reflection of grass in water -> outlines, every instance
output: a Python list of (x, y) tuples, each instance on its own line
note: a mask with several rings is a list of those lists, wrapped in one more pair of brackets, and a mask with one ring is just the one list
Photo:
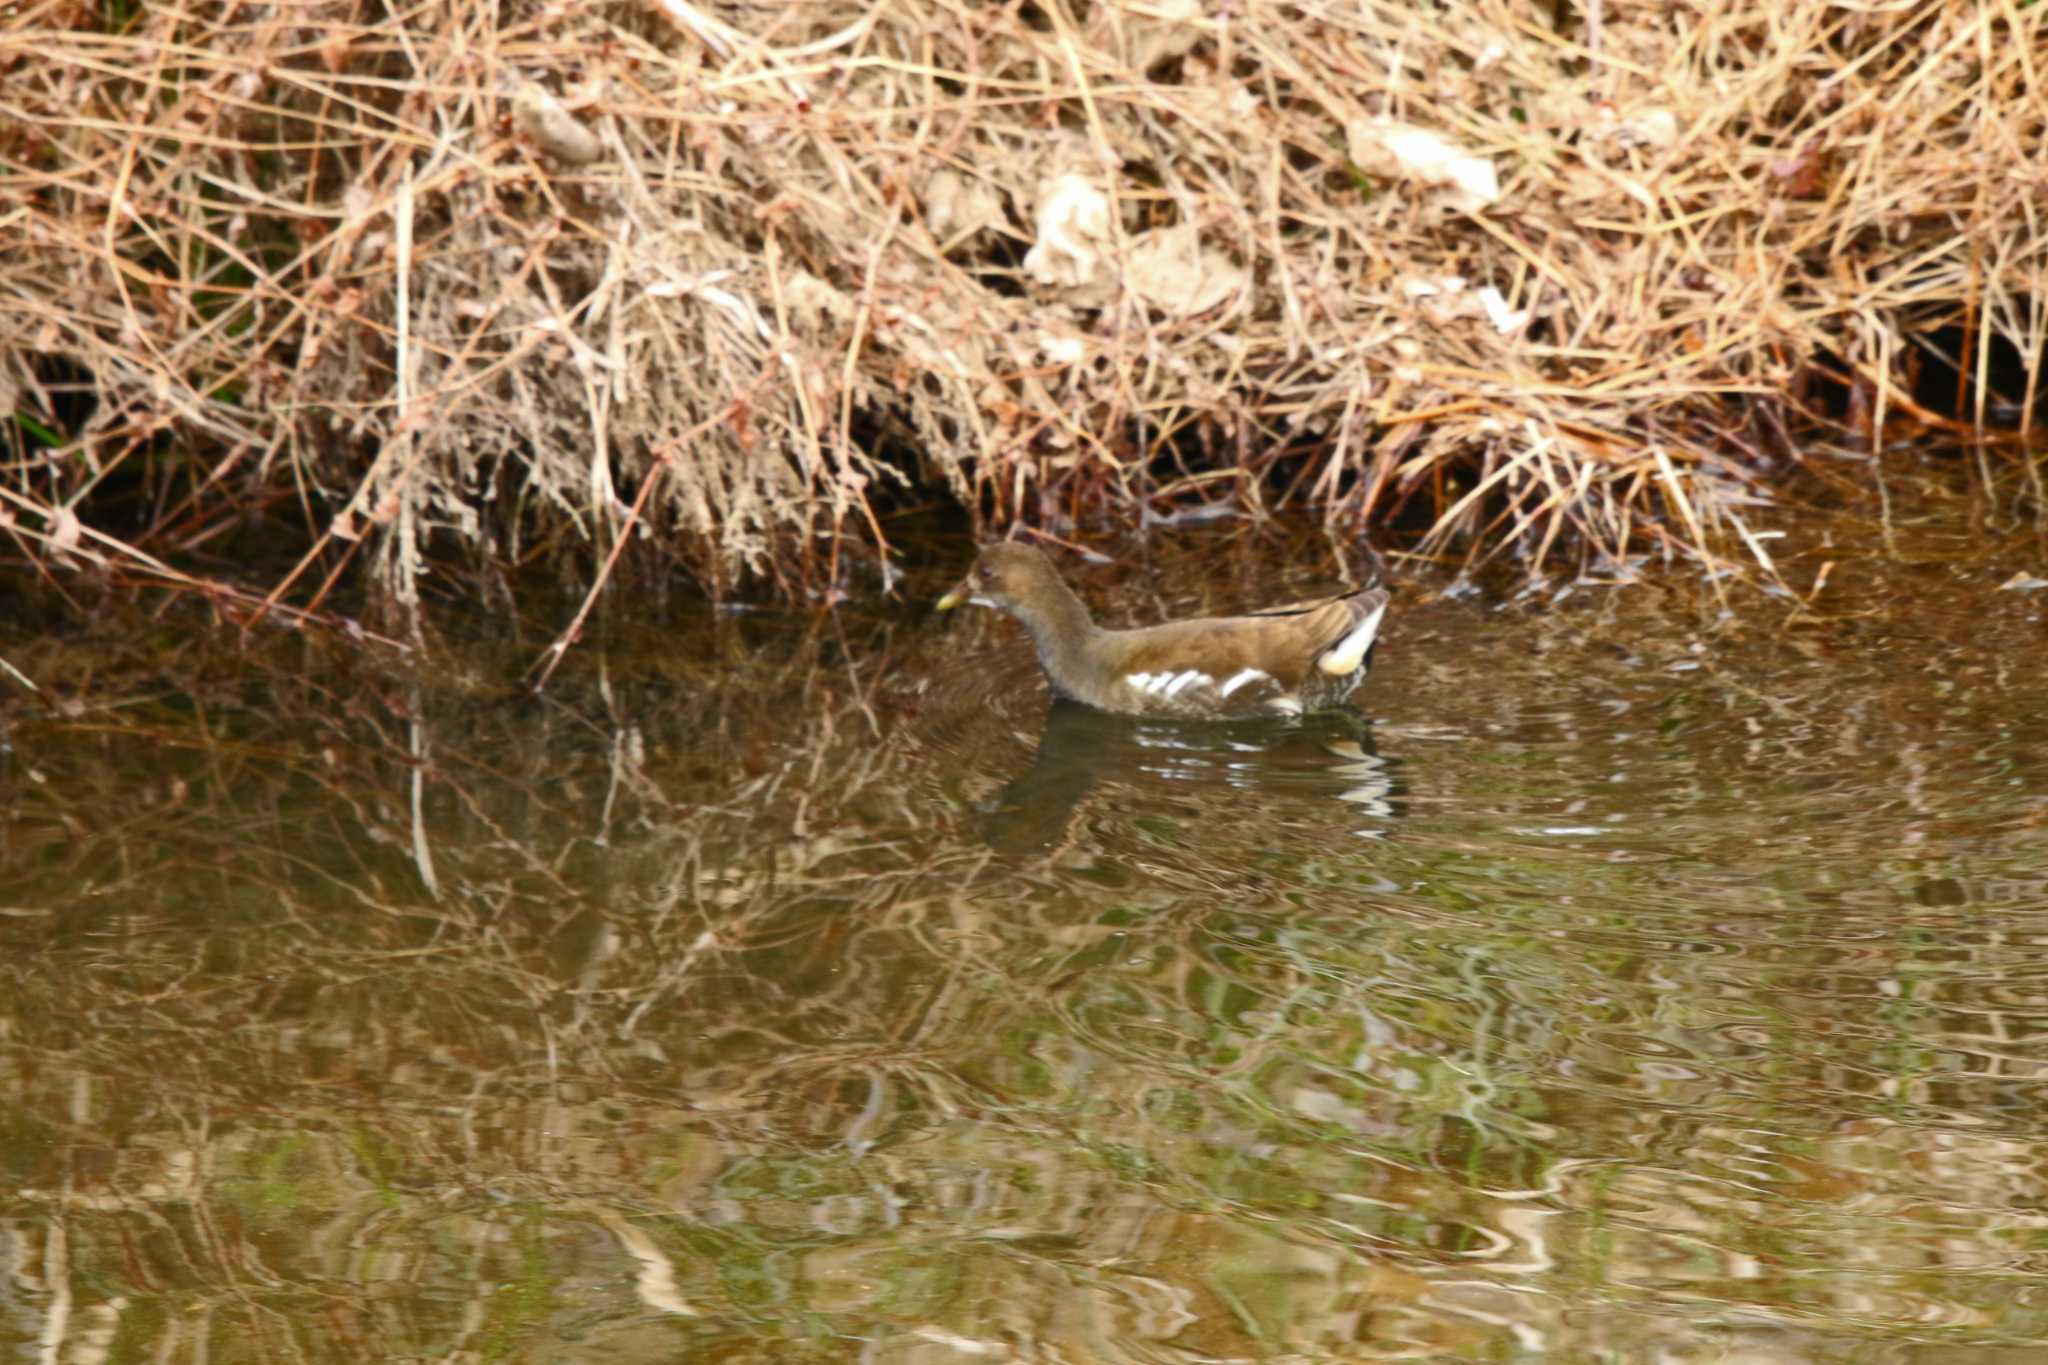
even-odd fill
[(240, 1172), (221, 1179), (217, 1185), (224, 1203), (238, 1210), (251, 1225), (273, 1230), (286, 1224), (306, 1206), (319, 1207), (320, 1199), (307, 1197), (305, 1182), (326, 1177), (318, 1159), (325, 1149), (324, 1142), (317, 1147), (303, 1134), (287, 1132), (262, 1135), (255, 1145), (241, 1152), (232, 1164)]
[[(124, 1187), (147, 1183), (158, 1133), (189, 1139), (191, 1112), (270, 1116), (214, 1131), (219, 1207), (269, 1235), (346, 1245), (366, 1203), (321, 1172), (368, 1184), (392, 1246), (420, 1237), (491, 1276), (489, 1349), (511, 1355), (546, 1333), (592, 1274), (624, 1286), (618, 1238), (591, 1231), (592, 1206), (646, 1229), (686, 1301), (756, 1334), (859, 1335), (892, 1313), (970, 1324), (1040, 1273), (1085, 1296), (1113, 1265), (1191, 1296), (1219, 1355), (1311, 1314), (1281, 1292), (1289, 1246), (1416, 1275), (1486, 1278), (1488, 1240), (1525, 1208), (1553, 1231), (1532, 1286), (1663, 1306), (1656, 1259), (1697, 1279), (1734, 1257), (1782, 1251), (1813, 1276), (1830, 1227), (1882, 1246), (1925, 1249), (1883, 1210), (1817, 1216), (1744, 1162), (1860, 1172), (1865, 1189), (1924, 1195), (1981, 1251), (2011, 1186), (1987, 1147), (1957, 1174), (1951, 1146), (2028, 1140), (2022, 1046), (1970, 1038), (1958, 1019), (2023, 1024), (2028, 1007), (1981, 984), (2026, 979), (2025, 917), (1980, 888), (2039, 873), (2039, 834), (2021, 820), (2036, 729), (1957, 652), (1941, 659), (1998, 738), (1945, 744), (1914, 683), (1890, 691), (1850, 657), (1812, 674), (1770, 639), (1716, 644), (1704, 666), (1660, 683), (1660, 633), (1639, 620), (1485, 618), (1513, 647), (1427, 607), (1401, 623), (1431, 646), (1383, 659), (1380, 738), (1404, 786), (1399, 814), (1371, 821), (1254, 766), (1243, 786), (1155, 779), (1133, 761), (1098, 772), (1046, 850), (1007, 855), (981, 845), (970, 810), (1031, 760), (1014, 718), (928, 731), (917, 685), (1022, 644), (855, 618), (845, 634), (691, 619), (649, 646), (576, 656), (544, 699), (346, 671), (305, 641), (258, 641), (249, 659), (149, 645), (96, 675), (121, 702), (19, 718), (10, 734), (40, 776), (4, 814), (22, 914), (0, 918), (15, 1052), (33, 1059), (16, 1108), (43, 1126), (7, 1144), (11, 1183), (61, 1189), (63, 1143), (124, 1133)], [(116, 1246), (128, 1214), (110, 1207), (71, 1216), (78, 1245)], [(418, 713), (430, 779), (415, 831), (409, 713)], [(433, 845), (443, 893), (428, 897), (412, 869), (415, 832)], [(1768, 1307), (1801, 1281), (1768, 1276), (1728, 1301)], [(1464, 743), (1434, 736), (1450, 679)], [(588, 1322), (643, 1314), (623, 1287)], [(1597, 647), (1624, 627), (1645, 664)], [(1117, 1244), (1110, 1230), (1134, 1210), (1148, 1235)], [(255, 1282), (225, 1263), (202, 1273), (234, 1289)], [(516, 673), (483, 647), (470, 676)], [(1188, 591), (1228, 596), (1235, 565)], [(1757, 837), (1796, 815), (1797, 845)], [(1924, 1158), (1951, 1188), (1911, 1184)]]
[(355, 1173), (370, 1183), (379, 1193), (385, 1206), (395, 1208), (403, 1202), (404, 1194), (402, 1155), (384, 1134), (373, 1128), (356, 1127), (348, 1130), (343, 1136), (346, 1149), (352, 1159)]
[(487, 1360), (517, 1358), (525, 1354), (565, 1305), (561, 1291), (561, 1267), (551, 1254), (550, 1240), (561, 1235), (556, 1211), (546, 1203), (530, 1203), (505, 1210), (493, 1225), (506, 1229), (511, 1255), (492, 1258), (495, 1273), (485, 1305), (486, 1317), (479, 1334), (481, 1354)]

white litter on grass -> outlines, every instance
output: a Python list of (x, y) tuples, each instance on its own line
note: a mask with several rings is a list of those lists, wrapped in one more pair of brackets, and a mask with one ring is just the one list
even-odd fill
[(1416, 305), (1433, 323), (1440, 324), (1462, 318), (1483, 318), (1504, 336), (1524, 328), (1534, 313), (1531, 309), (1513, 310), (1499, 289), (1489, 285), (1476, 290), (1469, 289), (1467, 280), (1462, 275), (1412, 276), (1402, 280), (1400, 287), (1404, 297)]
[(1041, 333), (1038, 343), (1039, 353), (1052, 364), (1071, 365), (1078, 364), (1088, 356), (1089, 345), (1085, 338)]
[(1347, 127), (1347, 149), (1350, 160), (1366, 172), (1390, 175), (1444, 189), (1447, 202), (1455, 209), (1470, 214), (1500, 200), (1499, 181), (1491, 159), (1468, 152), (1432, 130), (1385, 120), (1358, 120)]
[(1512, 310), (1499, 290), (1490, 285), (1479, 290), (1479, 300), (1490, 322), (1501, 334), (1505, 335), (1521, 330), (1531, 318), (1531, 310)]
[(1108, 197), (1090, 177), (1070, 173), (1057, 176), (1041, 187), (1036, 216), (1037, 240), (1024, 259), (1024, 271), (1033, 281), (1076, 295), (1091, 296), (1107, 288), (1106, 257), (1112, 247), (1111, 204)]

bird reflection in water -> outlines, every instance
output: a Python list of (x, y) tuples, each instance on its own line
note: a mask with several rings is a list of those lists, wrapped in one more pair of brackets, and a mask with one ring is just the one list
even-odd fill
[(1137, 786), (1189, 782), (1277, 790), (1296, 796), (1318, 795), (1349, 804), (1368, 821), (1385, 824), (1399, 817), (1400, 796), (1394, 766), (1377, 753), (1369, 720), (1352, 712), (1330, 712), (1298, 720), (1251, 720), (1227, 723), (1135, 719), (1109, 714), (1063, 699), (1052, 703), (1032, 765), (1004, 787), (987, 810), (983, 837), (996, 851), (1021, 854), (1047, 851), (1063, 840), (1083, 799), (1097, 784), (1109, 779)]

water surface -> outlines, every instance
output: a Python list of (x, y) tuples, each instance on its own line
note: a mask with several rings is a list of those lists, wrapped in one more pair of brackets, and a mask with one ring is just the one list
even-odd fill
[[(1938, 507), (1885, 546), (1810, 525), (1776, 546), (1788, 582), (1815, 599), (1699, 587), (1684, 570), (1483, 595), (1409, 573), (1357, 714), (1213, 726), (1131, 722), (1049, 707), (1021, 632), (991, 613), (937, 618), (926, 608), (969, 548), (913, 577), (906, 600), (816, 614), (620, 608), (539, 698), (520, 683), (546, 637), (451, 643), (417, 676), (308, 640), (238, 641), (168, 616), (156, 638), (13, 636), (0, 652), (46, 689), (7, 703), (0, 906), (0, 1348), (19, 1359), (1140, 1361), (1462, 1359), (1817, 1361), (2019, 1360), (2048, 1342), (2048, 763), (2042, 593), (1997, 587), (2041, 562), (2034, 541), (1993, 542)], [(1241, 607), (1335, 585), (1323, 541), (1221, 528), (1162, 539), (1076, 581), (1115, 620)]]

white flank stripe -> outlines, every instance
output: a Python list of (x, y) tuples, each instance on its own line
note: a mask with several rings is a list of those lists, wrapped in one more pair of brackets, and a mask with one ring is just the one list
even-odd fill
[(1244, 685), (1270, 676), (1258, 668), (1246, 667), (1227, 680), (1220, 688), (1220, 694), (1226, 698)]
[(1341, 641), (1323, 654), (1318, 661), (1318, 667), (1327, 675), (1340, 677), (1348, 675), (1356, 670), (1373, 643), (1386, 609), (1386, 604), (1382, 603), (1380, 607), (1363, 620)]
[(1283, 695), (1272, 700), (1270, 704), (1273, 710), (1279, 714), (1294, 716), (1302, 715), (1303, 710), (1302, 701), (1297, 697), (1289, 695)]
[(1212, 680), (1210, 675), (1192, 669), (1177, 675), (1165, 689), (1165, 695), (1170, 698), (1175, 697), (1183, 690), (1189, 686), (1209, 684)]
[(1164, 691), (1173, 680), (1176, 675), (1166, 672), (1161, 672), (1150, 677), (1147, 686), (1147, 691), (1155, 695)]
[(1150, 674), (1144, 673), (1134, 673), (1126, 676), (1123, 680), (1125, 684), (1137, 690), (1147, 690), (1152, 679)]

